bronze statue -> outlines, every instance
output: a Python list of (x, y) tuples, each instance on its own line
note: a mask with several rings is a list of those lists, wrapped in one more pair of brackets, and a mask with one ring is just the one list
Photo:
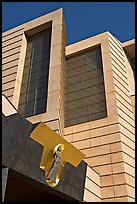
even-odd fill
[(62, 146), (58, 146), (57, 150), (53, 153), (53, 156), (54, 160), (47, 176), (47, 180), (49, 180), (56, 183), (56, 177), (59, 165), (60, 163), (63, 167), (64, 166), (61, 160), (62, 154), (61, 156)]

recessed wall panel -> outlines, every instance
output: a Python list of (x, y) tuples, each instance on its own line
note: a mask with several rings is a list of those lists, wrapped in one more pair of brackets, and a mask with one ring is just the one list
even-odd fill
[(18, 109), (21, 115), (25, 116), (23, 117), (28, 117), (34, 115), (46, 112), (47, 96), (48, 83), (49, 67), (50, 52), (51, 34), (51, 28), (49, 28), (28, 38), (28, 42), (24, 67), (20, 97), (19, 103), (19, 107)]
[(97, 47), (93, 49), (71, 57), (67, 58), (66, 62), (65, 79), (65, 108), (64, 106), (65, 112), (65, 127), (82, 123), (107, 117), (106, 103), (104, 83), (103, 72), (102, 66), (101, 51), (100, 47)]

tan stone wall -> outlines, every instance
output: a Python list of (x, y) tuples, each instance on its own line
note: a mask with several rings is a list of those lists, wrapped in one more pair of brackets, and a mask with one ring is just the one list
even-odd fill
[(8, 100), (3, 94), (2, 96), (2, 113), (6, 116), (7, 116), (17, 113), (17, 111)]
[(100, 182), (100, 177), (98, 173), (94, 171), (91, 167), (87, 166), (86, 176), (85, 185), (83, 200), (83, 202), (91, 202), (89, 201), (96, 202), (101, 202), (101, 197)]
[(135, 181), (134, 180), (135, 171), (134, 166), (135, 166), (134, 161), (135, 154), (134, 149), (135, 149), (134, 142), (135, 141), (134, 134), (134, 122), (132, 106), (130, 96), (130, 89), (128, 77), (127, 72), (129, 64), (124, 61), (126, 57), (121, 44), (118, 40), (113, 37), (109, 32), (106, 32), (101, 34), (87, 39), (66, 47), (66, 55), (69, 56), (96, 45), (101, 44), (102, 53), (103, 69), (104, 78), (108, 117), (103, 119), (98, 120), (65, 128), (65, 138), (84, 153), (86, 154), (85, 160), (88, 164), (90, 166), (100, 174), (101, 184), (101, 195), (102, 201), (123, 201), (127, 201), (134, 200), (135, 196), (134, 185)]
[(132, 105), (132, 107), (134, 118), (135, 120), (135, 94), (130, 96)]
[(64, 128), (64, 118), (63, 105), (64, 101), (63, 96), (64, 86), (63, 79), (64, 79), (63, 75), (63, 71), (64, 67), (65, 57), (66, 33), (64, 20), (63, 15), (63, 11), (64, 10), (60, 9), (42, 16), (3, 33), (2, 36), (3, 46), (2, 44), (3, 58), (2, 60), (3, 64), (2, 68), (3, 70), (2, 74), (3, 78), (2, 81), (3, 85), (2, 86), (3, 94), (12, 102), (16, 109), (18, 109), (19, 100), (24, 66), (25, 56), (27, 46), (27, 42), (26, 35), (30, 36), (45, 29), (51, 25), (52, 27), (50, 58), (49, 76), (48, 87), (47, 112), (45, 113), (30, 117), (26, 118), (33, 123), (42, 122), (46, 123), (50, 127), (61, 135), (63, 136)]
[(19, 65), (18, 65), (19, 63), (20, 53), (22, 41), (23, 31), (23, 25), (17, 27), (3, 33), (2, 36), (2, 92), (11, 102), (13, 101), (13, 97), (17, 73), (17, 72)]
[[(43, 17), (44, 19), (41, 18), (40, 20), (37, 19), (33, 21), (30, 25), (31, 25), (31, 29), (41, 25), (43, 23), (48, 22), (52, 20), (52, 31), (51, 40), (50, 61), (49, 75), (48, 88), (47, 108), (47, 112), (45, 113), (30, 117), (26, 118), (33, 123), (35, 123), (41, 121), (45, 123), (54, 130), (58, 133), (63, 136), (64, 128), (64, 122), (63, 115), (64, 117), (63, 108), (63, 91), (64, 87), (63, 82), (63, 70), (65, 58), (64, 59), (65, 51), (65, 43), (66, 37), (65, 32), (65, 28), (63, 16), (63, 11), (64, 10), (60, 9), (58, 10), (53, 12)], [(29, 28), (28, 24), (26, 30), (26, 32)]]
[(71, 127), (65, 128), (65, 139), (72, 143), (72, 144), (83, 152), (86, 156), (85, 160), (88, 164), (91, 167), (97, 172), (99, 173), (101, 181), (101, 198), (106, 198), (110, 197), (110, 198), (114, 197), (114, 191), (113, 189), (114, 181), (113, 175), (115, 170), (115, 165), (117, 162), (116, 157), (117, 159), (117, 152), (121, 152), (122, 150), (121, 145), (120, 134), (118, 128), (119, 124), (118, 123), (118, 116), (114, 116), (112, 117), (90, 122), (75, 126)]
[[(119, 163), (123, 160), (123, 165), (125, 173), (125, 184), (121, 184), (118, 188), (114, 187), (120, 191), (116, 193), (116, 195), (123, 196), (128, 196), (129, 200), (130, 198), (134, 199), (135, 197), (135, 190), (134, 181), (135, 173), (131, 173), (135, 171), (135, 151), (134, 153), (135, 147), (135, 127), (133, 111), (132, 106), (132, 102), (130, 97), (131, 93), (135, 93), (135, 87), (133, 73), (131, 74), (132, 69), (125, 53), (123, 49), (121, 44), (110, 34), (109, 33), (109, 39), (111, 44), (113, 40), (113, 43), (115, 47), (115, 52), (112, 54), (111, 52), (111, 58), (113, 70), (114, 74), (114, 70), (119, 69), (119, 71), (123, 72), (123, 77), (119, 77), (119, 76), (120, 75), (115, 73), (114, 77), (114, 81), (116, 96), (117, 108), (118, 116), (120, 131), (120, 136), (122, 144), (122, 150), (121, 161), (119, 158)], [(132, 179), (132, 183), (129, 183), (129, 180), (127, 180), (127, 176), (131, 181)], [(121, 190), (125, 188), (125, 192)], [(114, 62), (115, 64), (115, 69), (114, 66)], [(110, 53), (112, 49), (113, 48), (111, 48)]]

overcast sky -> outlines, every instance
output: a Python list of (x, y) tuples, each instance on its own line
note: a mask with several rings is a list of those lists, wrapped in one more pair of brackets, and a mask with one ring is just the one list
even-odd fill
[(109, 31), (117, 38), (122, 42), (135, 38), (135, 2), (2, 2), (2, 32), (3, 32), (19, 25), (27, 22), (42, 15), (46, 14), (62, 7), (64, 10), (64, 14), (66, 26), (67, 34), (67, 44), (71, 44), (78, 41), (95, 35), (105, 31)]

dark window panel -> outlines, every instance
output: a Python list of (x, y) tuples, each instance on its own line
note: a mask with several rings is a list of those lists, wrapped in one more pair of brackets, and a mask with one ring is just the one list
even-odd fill
[(65, 101), (64, 105), (64, 109), (65, 127), (72, 125), (75, 125), (81, 123), (99, 119), (102, 118), (107, 117), (105, 91), (103, 74), (101, 54), (101, 50), (100, 47), (98, 47), (93, 49), (74, 56), (70, 57), (66, 60), (66, 67), (64, 77), (65, 75), (65, 94), (64, 99)]
[(21, 114), (25, 117), (27, 117), (44, 112), (46, 112), (47, 99), (48, 81), (49, 69), (50, 49), (51, 29), (47, 29), (47, 30), (41, 32), (30, 37), (29, 36), (28, 42), (25, 61), (23, 74), (21, 91), (19, 103), (19, 107), (18, 109), (20, 113)]
[(25, 102), (29, 101), (35, 100), (36, 97), (36, 100), (43, 98), (45, 98), (47, 95), (47, 87), (44, 87), (40, 89), (37, 89), (37, 97), (36, 94), (36, 90), (25, 93), (20, 95), (20, 104), (27, 103)]
[(44, 107), (40, 109), (36, 109), (35, 114), (35, 115), (44, 113), (45, 111), (46, 113), (46, 107), (44, 105)]
[[(33, 68), (32, 71), (33, 72), (43, 69), (47, 70), (48, 73), (49, 61), (49, 59), (47, 59), (42, 61), (41, 61), (32, 65)], [(24, 68), (24, 76), (28, 74), (29, 74), (30, 70), (30, 65), (25, 67)]]
[(90, 121), (99, 119), (107, 117), (106, 109), (105, 111), (93, 114), (89, 115), (89, 119)]
[(81, 90), (79, 90), (75, 92), (70, 93), (65, 95), (65, 99), (66, 103), (67, 103), (73, 100), (77, 100), (78, 99), (87, 97), (92, 96), (94, 97), (96, 93), (97, 94), (102, 94), (100, 93), (104, 92), (104, 88), (102, 84), (100, 85), (98, 85), (91, 88), (91, 87)]
[(103, 83), (103, 81), (102, 77), (95, 77), (97, 78), (93, 78), (91, 81), (91, 79), (83, 81), (82, 82), (82, 89), (84, 89), (89, 87), (93, 87), (99, 84)]
[(89, 121), (89, 116), (84, 116), (80, 118), (79, 118), (66, 121), (65, 122), (65, 127), (73, 125), (75, 125), (83, 123), (86, 121)]
[(31, 73), (31, 77), (29, 74), (26, 74), (23, 76), (22, 83), (23, 84), (29, 83), (28, 82), (29, 76), (32, 81), (33, 79), (36, 80), (41, 80), (39, 79), (47, 77), (48, 73), (48, 70), (46, 69), (42, 69), (40, 70), (36, 70), (36, 71)]

